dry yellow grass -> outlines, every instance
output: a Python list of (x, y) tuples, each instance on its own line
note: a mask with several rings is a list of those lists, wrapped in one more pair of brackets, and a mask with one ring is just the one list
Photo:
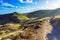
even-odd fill
[[(43, 18), (42, 18), (39, 20), (43, 20), (51, 18), (52, 17), (45, 17)], [(53, 19), (60, 18), (60, 15), (57, 15), (53, 17), (55, 18)]]
[(17, 29), (22, 25), (18, 24), (15, 24), (9, 23), (4, 25), (6, 26), (6, 27), (10, 29), (14, 29), (12, 30)]

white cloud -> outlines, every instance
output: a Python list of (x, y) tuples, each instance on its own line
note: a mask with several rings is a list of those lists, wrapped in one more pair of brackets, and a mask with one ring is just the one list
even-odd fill
[(39, 4), (36, 2), (34, 2), (34, 4)]
[(24, 0), (19, 0), (20, 3), (33, 3), (33, 0), (29, 0), (23, 1)]
[(50, 1), (46, 0), (46, 4), (50, 3), (48, 2)]
[(6, 7), (9, 6), (13, 8), (14, 6), (15, 8), (15, 6), (6, 2), (4, 2), (1, 0), (0, 2), (2, 7)]
[(58, 4), (50, 4), (52, 5), (48, 5), (47, 8), (50, 9), (55, 9), (60, 7), (60, 5)]
[(23, 3), (23, 0), (18, 0), (22, 3)]
[(28, 3), (33, 3), (33, 0), (27, 0)]
[(60, 8), (60, 0), (46, 0), (46, 5), (45, 3), (43, 8), (49, 9), (53, 9)]
[[(37, 10), (42, 9), (53, 9), (60, 8), (60, 0), (46, 0), (44, 4), (43, 2), (43, 6), (42, 4), (38, 4), (38, 2), (33, 2), (32, 0), (33, 4), (31, 5), (36, 5), (34, 9), (33, 7), (33, 10), (35, 9), (39, 9)], [(32, 9), (32, 6), (31, 8), (27, 8), (26, 10), (28, 10)], [(21, 2), (23, 2), (23, 0), (18, 0)]]
[(2, 6), (6, 6), (15, 7), (11, 4), (7, 3), (2, 3)]
[(16, 9), (18, 10), (15, 11), (23, 13), (30, 12), (34, 11), (39, 10), (38, 6), (36, 7), (31, 7), (30, 5), (26, 7), (21, 7)]

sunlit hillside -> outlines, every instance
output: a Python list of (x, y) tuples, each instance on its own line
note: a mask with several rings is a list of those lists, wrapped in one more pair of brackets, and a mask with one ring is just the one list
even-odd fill
[[(30, 13), (24, 13), (26, 14), (22, 13), (24, 14), (16, 12), (15, 12), (7, 14), (1, 15), (0, 16), (0, 40), (54, 40), (52, 39), (56, 40), (55, 39), (59, 40), (60, 38), (60, 12), (57, 8), (56, 10), (41, 10)], [(59, 34), (56, 34), (57, 33)]]
[(27, 14), (21, 14), (17, 12), (13, 12), (15, 13), (4, 14), (6, 15), (0, 15), (0, 24), (12, 23), (20, 23), (26, 20), (30, 20), (29, 19), (26, 15)]

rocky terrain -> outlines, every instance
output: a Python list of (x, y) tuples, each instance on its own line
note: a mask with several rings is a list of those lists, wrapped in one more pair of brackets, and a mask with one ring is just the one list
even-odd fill
[(54, 10), (41, 10), (29, 13), (23, 14), (16, 12), (11, 13), (3, 15), (0, 15), (0, 40), (60, 40), (60, 9), (56, 9)]
[[(31, 22), (23, 23), (23, 25), (19, 25), (19, 24), (5, 24), (5, 25), (0, 25), (3, 26), (0, 28), (0, 38), (1, 40), (60, 40), (60, 36), (59, 35), (60, 35), (60, 18), (54, 18), (54, 17), (51, 17), (46, 19), (39, 20), (37, 19), (37, 21), (34, 20), (34, 21), (30, 21)], [(7, 33), (5, 32), (6, 30), (9, 30), (9, 31), (7, 31)], [(1, 32), (3, 32), (3, 34), (1, 34)], [(3, 32), (3, 30), (5, 31)], [(2, 27), (4, 27), (2, 28)], [(4, 33), (6, 33), (4, 34)], [(16, 26), (16, 27), (15, 27)], [(2, 28), (2, 29), (1, 29)], [(4, 29), (3, 28), (4, 28)], [(4, 35), (4, 36), (3, 36)]]

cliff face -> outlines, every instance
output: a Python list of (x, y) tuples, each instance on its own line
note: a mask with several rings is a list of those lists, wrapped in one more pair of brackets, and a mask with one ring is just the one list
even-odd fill
[[(57, 18), (51, 21), (51, 26), (52, 24), (53, 29), (51, 34), (48, 34), (48, 36), (52, 37), (48, 40), (51, 40), (51, 38), (54, 38), (54, 40), (60, 40), (60, 35), (59, 37), (60, 33), (60, 18)], [(53, 35), (54, 35), (54, 36), (53, 37)]]

